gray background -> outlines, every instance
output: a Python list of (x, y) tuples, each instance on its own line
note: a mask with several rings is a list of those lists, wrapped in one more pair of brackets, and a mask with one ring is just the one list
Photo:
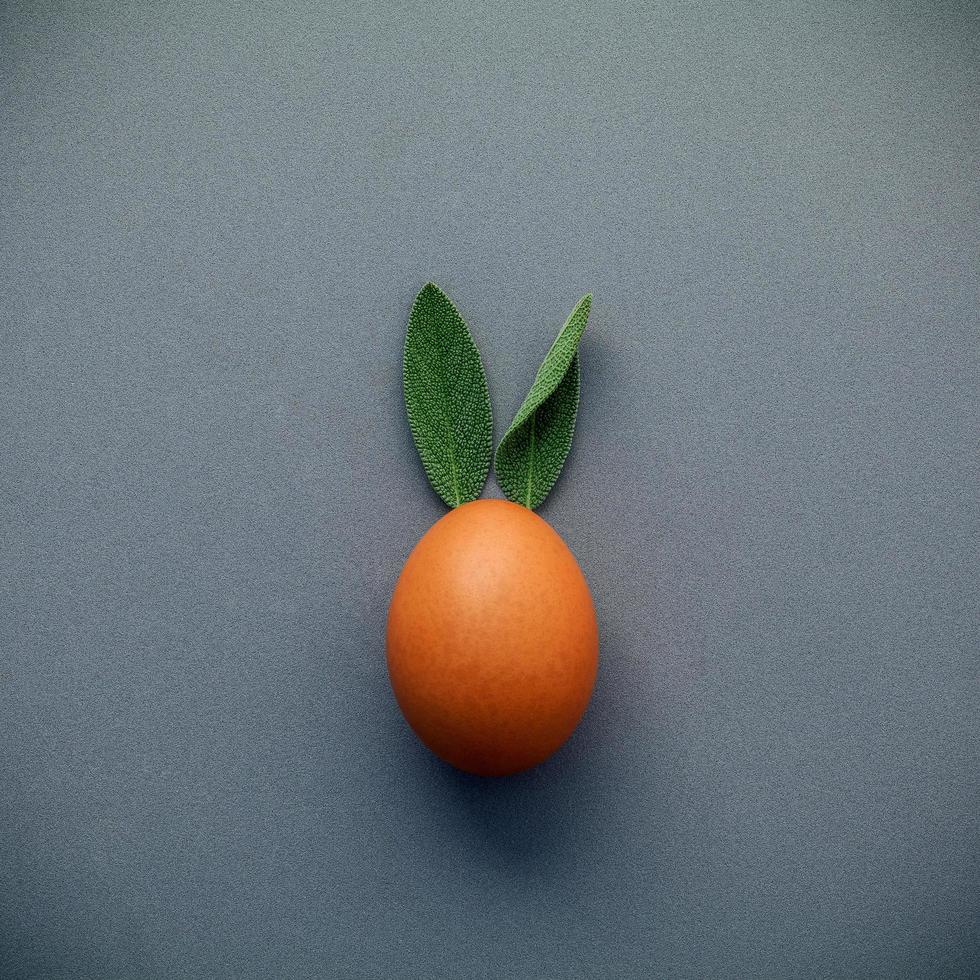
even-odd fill
[[(979, 975), (976, 537), (978, 16), (972, 3), (402, 5), (60, 4), (2, 4), (0, 483), (0, 975), (4, 978), (963, 977)], [(583, 400), (573, 456), (543, 512), (576, 552), (593, 586), (602, 632), (602, 665), (591, 711), (567, 748), (534, 773), (501, 782), (462, 777), (433, 760), (408, 732), (387, 689), (382, 640), (387, 601), (405, 555), (443, 508), (426, 483), (408, 434), (400, 397), (400, 347), (412, 295), (428, 277), (446, 287), (469, 320), (487, 365), (499, 437), (566, 313), (587, 288), (597, 297), (583, 352)]]

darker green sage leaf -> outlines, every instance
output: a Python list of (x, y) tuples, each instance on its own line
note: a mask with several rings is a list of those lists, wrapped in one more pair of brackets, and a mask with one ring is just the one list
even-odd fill
[(580, 379), (578, 345), (588, 319), (592, 297), (589, 293), (578, 302), (542, 363), (529, 393), (495, 452), (495, 470), (498, 482), (508, 499), (534, 509), (542, 503), (558, 478), (571, 446), (579, 401)]
[(409, 319), (404, 352), (404, 396), (411, 432), (429, 480), (435, 490), (451, 508), (475, 499), (482, 493), (488, 473), (492, 451), (492, 415), (486, 379), (479, 353), (464, 321), (446, 294), (431, 281), (423, 287), (416, 298)]

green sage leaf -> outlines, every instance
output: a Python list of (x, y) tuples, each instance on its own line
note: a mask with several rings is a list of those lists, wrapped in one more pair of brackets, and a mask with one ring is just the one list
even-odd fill
[(559, 476), (572, 443), (580, 392), (579, 342), (587, 322), (592, 299), (588, 293), (576, 305), (541, 365), (531, 389), (496, 451), (495, 470), (498, 482), (508, 499), (534, 509), (545, 499)]
[(447, 295), (431, 281), (425, 285), (416, 297), (409, 319), (405, 342), (403, 376), (405, 404), (412, 435), (430, 483), (447, 505), (454, 507), (477, 498), (483, 490), (489, 470), (493, 436), (491, 407), (486, 379), (478, 350), (463, 319)]

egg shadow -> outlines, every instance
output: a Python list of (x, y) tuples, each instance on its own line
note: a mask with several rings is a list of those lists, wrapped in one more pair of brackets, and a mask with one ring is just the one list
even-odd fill
[(400, 729), (395, 739), (402, 773), (417, 787), (422, 804), (438, 815), (438, 822), (445, 834), (498, 869), (520, 877), (554, 878), (561, 875), (587, 852), (620, 807), (620, 740), (611, 735), (617, 729), (614, 713), (621, 699), (612, 685), (616, 672), (601, 669), (590, 706), (572, 737), (552, 757), (533, 769), (506, 777), (481, 777), (465, 773), (442, 761), (423, 746), (400, 716), (390, 721)]

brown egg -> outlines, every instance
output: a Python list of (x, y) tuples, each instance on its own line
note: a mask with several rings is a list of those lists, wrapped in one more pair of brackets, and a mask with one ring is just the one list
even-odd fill
[(401, 709), (420, 739), (437, 755), (458, 768), (481, 775), (504, 775), (530, 767), (546, 759), (570, 736), (588, 703), (597, 671), (598, 633), (589, 587), (572, 553), (548, 523), (525, 507), (503, 500), (477, 500), (450, 511), (423, 536), (408, 558), (394, 591), (388, 615), (387, 656), (391, 684)]

